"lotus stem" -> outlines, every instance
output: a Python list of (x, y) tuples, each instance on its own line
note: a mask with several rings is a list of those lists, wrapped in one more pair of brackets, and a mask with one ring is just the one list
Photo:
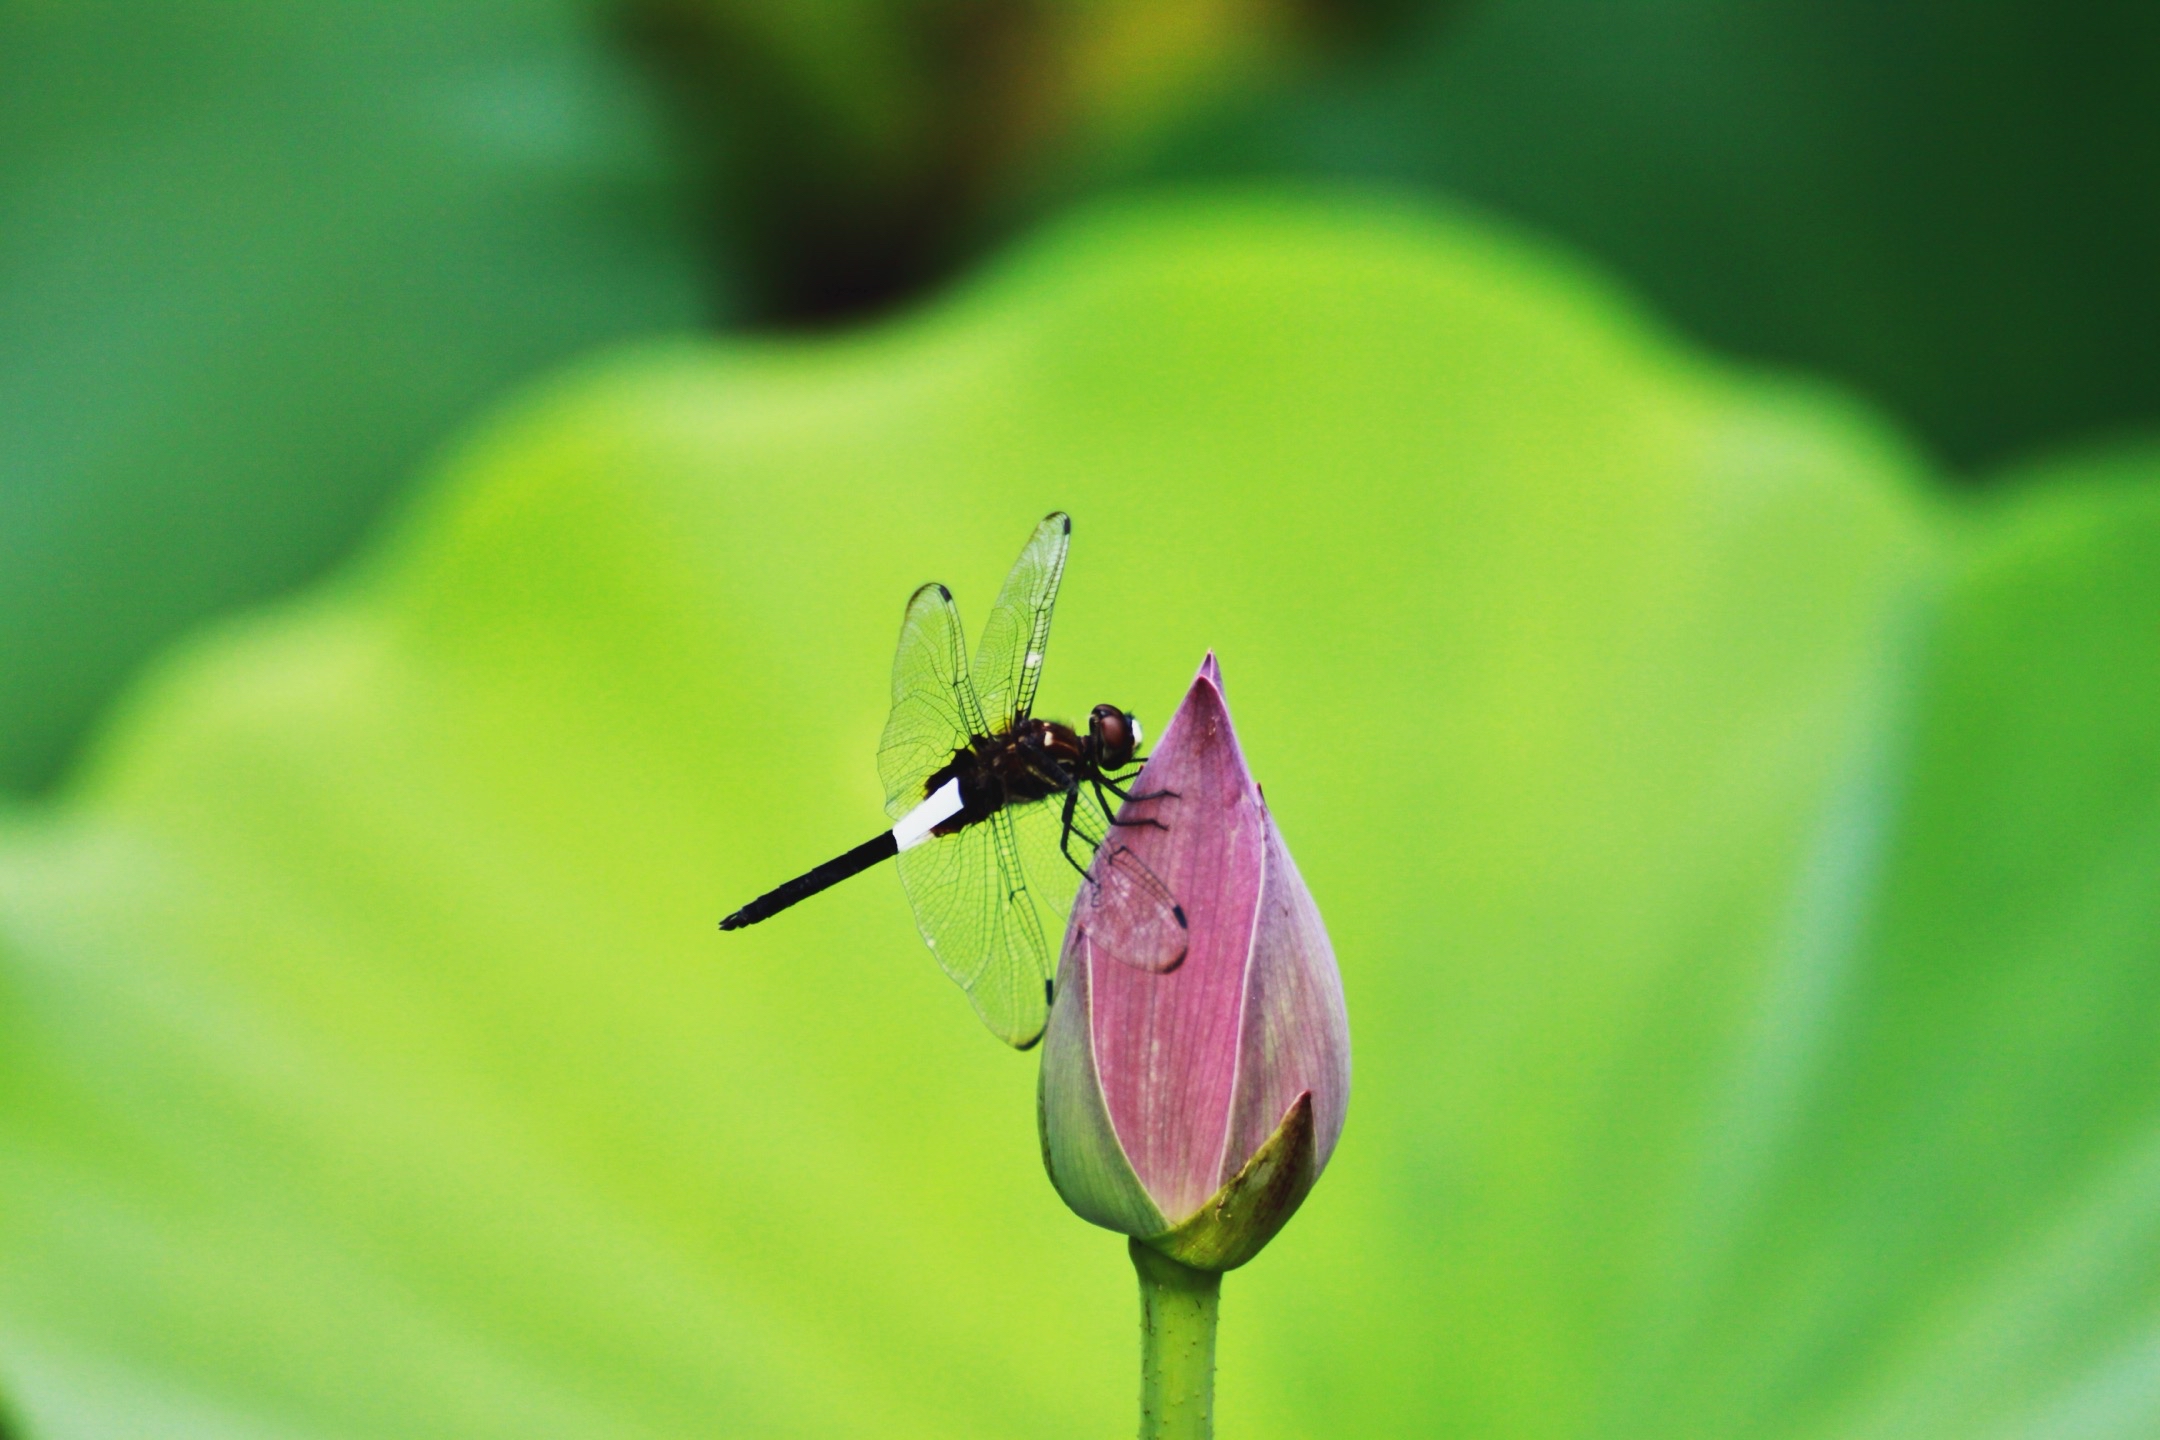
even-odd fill
[(1141, 1391), (1140, 1440), (1211, 1440), (1216, 1337), (1221, 1273), (1194, 1269), (1133, 1238), (1128, 1244), (1139, 1279), (1141, 1303)]

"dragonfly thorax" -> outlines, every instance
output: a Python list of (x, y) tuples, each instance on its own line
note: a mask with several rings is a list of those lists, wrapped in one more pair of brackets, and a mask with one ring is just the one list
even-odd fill
[(949, 835), (986, 819), (1007, 805), (1038, 801), (1067, 792), (1083, 782), (1122, 767), (1132, 759), (1137, 725), (1131, 716), (1111, 705), (1096, 706), (1085, 735), (1060, 722), (1022, 716), (1008, 730), (973, 737), (922, 783), (924, 796), (932, 795), (949, 780), (958, 780), (962, 808), (931, 833)]

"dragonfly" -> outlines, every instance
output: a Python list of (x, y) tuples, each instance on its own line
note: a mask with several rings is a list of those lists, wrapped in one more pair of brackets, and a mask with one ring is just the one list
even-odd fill
[(1142, 729), (1136, 715), (1112, 704), (1095, 705), (1083, 730), (1032, 713), (1070, 540), (1070, 516), (1054, 511), (1039, 523), (1001, 588), (969, 665), (962, 625), (949, 588), (935, 582), (919, 587), (908, 601), (893, 665), (891, 707), (876, 759), (892, 829), (759, 896), (721, 921), (723, 931), (754, 925), (886, 859), (894, 859), (924, 941), (994, 1034), (1022, 1051), (1041, 1039), (1055, 990), (1042, 918), (1075, 909), (1094, 947), (1141, 971), (1168, 972), (1186, 957), (1187, 917), (1169, 888), (1120, 836), (1133, 827), (1168, 828), (1157, 813), (1138, 819), (1112, 800), (1155, 811), (1176, 792), (1136, 790)]

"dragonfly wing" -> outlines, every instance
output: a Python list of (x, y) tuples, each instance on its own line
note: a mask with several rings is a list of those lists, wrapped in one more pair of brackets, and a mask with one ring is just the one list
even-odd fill
[(934, 837), (899, 854), (897, 866), (924, 940), (949, 976), (966, 992), (989, 1030), (1014, 1048), (1027, 1049), (1040, 1040), (1047, 1018), (1050, 962), (1035, 901), (1026, 884), (1008, 810), (951, 835)]
[(892, 706), (880, 744), (877, 763), (889, 817), (897, 821), (925, 797), (924, 782), (975, 735), (986, 733), (967, 667), (962, 627), (948, 590), (940, 584), (920, 586), (907, 605), (892, 674)]
[(1083, 869), (1087, 866), (1105, 826), (1099, 804), (1083, 789), (1075, 804), (1074, 833), (1069, 845), (1063, 844), (1065, 797), (1056, 794), (1045, 800), (1009, 807), (1021, 859), (1032, 891), (1050, 923), (1061, 929), (1068, 915)]
[[(1155, 873), (1132, 843), (1136, 837), (1161, 833), (1139, 826), (1112, 826), (1092, 797), (1083, 796), (1074, 809), (1070, 853), (1088, 867), (1086, 877), (1071, 894), (1071, 918), (1086, 930), (1094, 948), (1134, 968), (1158, 973), (1175, 969), (1186, 957), (1188, 935), (1184, 912), (1167, 884)], [(1071, 875), (1073, 868), (1057, 856), (1052, 857)], [(1062, 831), (1062, 800), (1058, 827)]]
[(972, 675), (983, 715), (997, 728), (1006, 729), (1017, 716), (1031, 714), (1070, 537), (1071, 521), (1064, 512), (1053, 512), (1040, 522), (1009, 574), (980, 635)]

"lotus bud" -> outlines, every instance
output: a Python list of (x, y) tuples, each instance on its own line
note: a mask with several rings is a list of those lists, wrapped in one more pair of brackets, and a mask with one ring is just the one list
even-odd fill
[(1299, 1207), (1334, 1150), (1345, 1116), (1350, 1074), (1349, 1034), (1340, 978), (1325, 927), (1239, 750), (1213, 655), (1208, 657), (1136, 781), (1116, 827), (1096, 856), (1094, 875), (1120, 845), (1129, 847), (1179, 898), (1189, 927), (1185, 959), (1171, 971), (1151, 972), (1118, 961), (1118, 907), (1084, 883), (1064, 939), (1044, 1046), (1038, 1113), (1046, 1167), (1061, 1197), (1082, 1218), (1129, 1235), (1197, 1271), (1225, 1271), (1252, 1259)]

